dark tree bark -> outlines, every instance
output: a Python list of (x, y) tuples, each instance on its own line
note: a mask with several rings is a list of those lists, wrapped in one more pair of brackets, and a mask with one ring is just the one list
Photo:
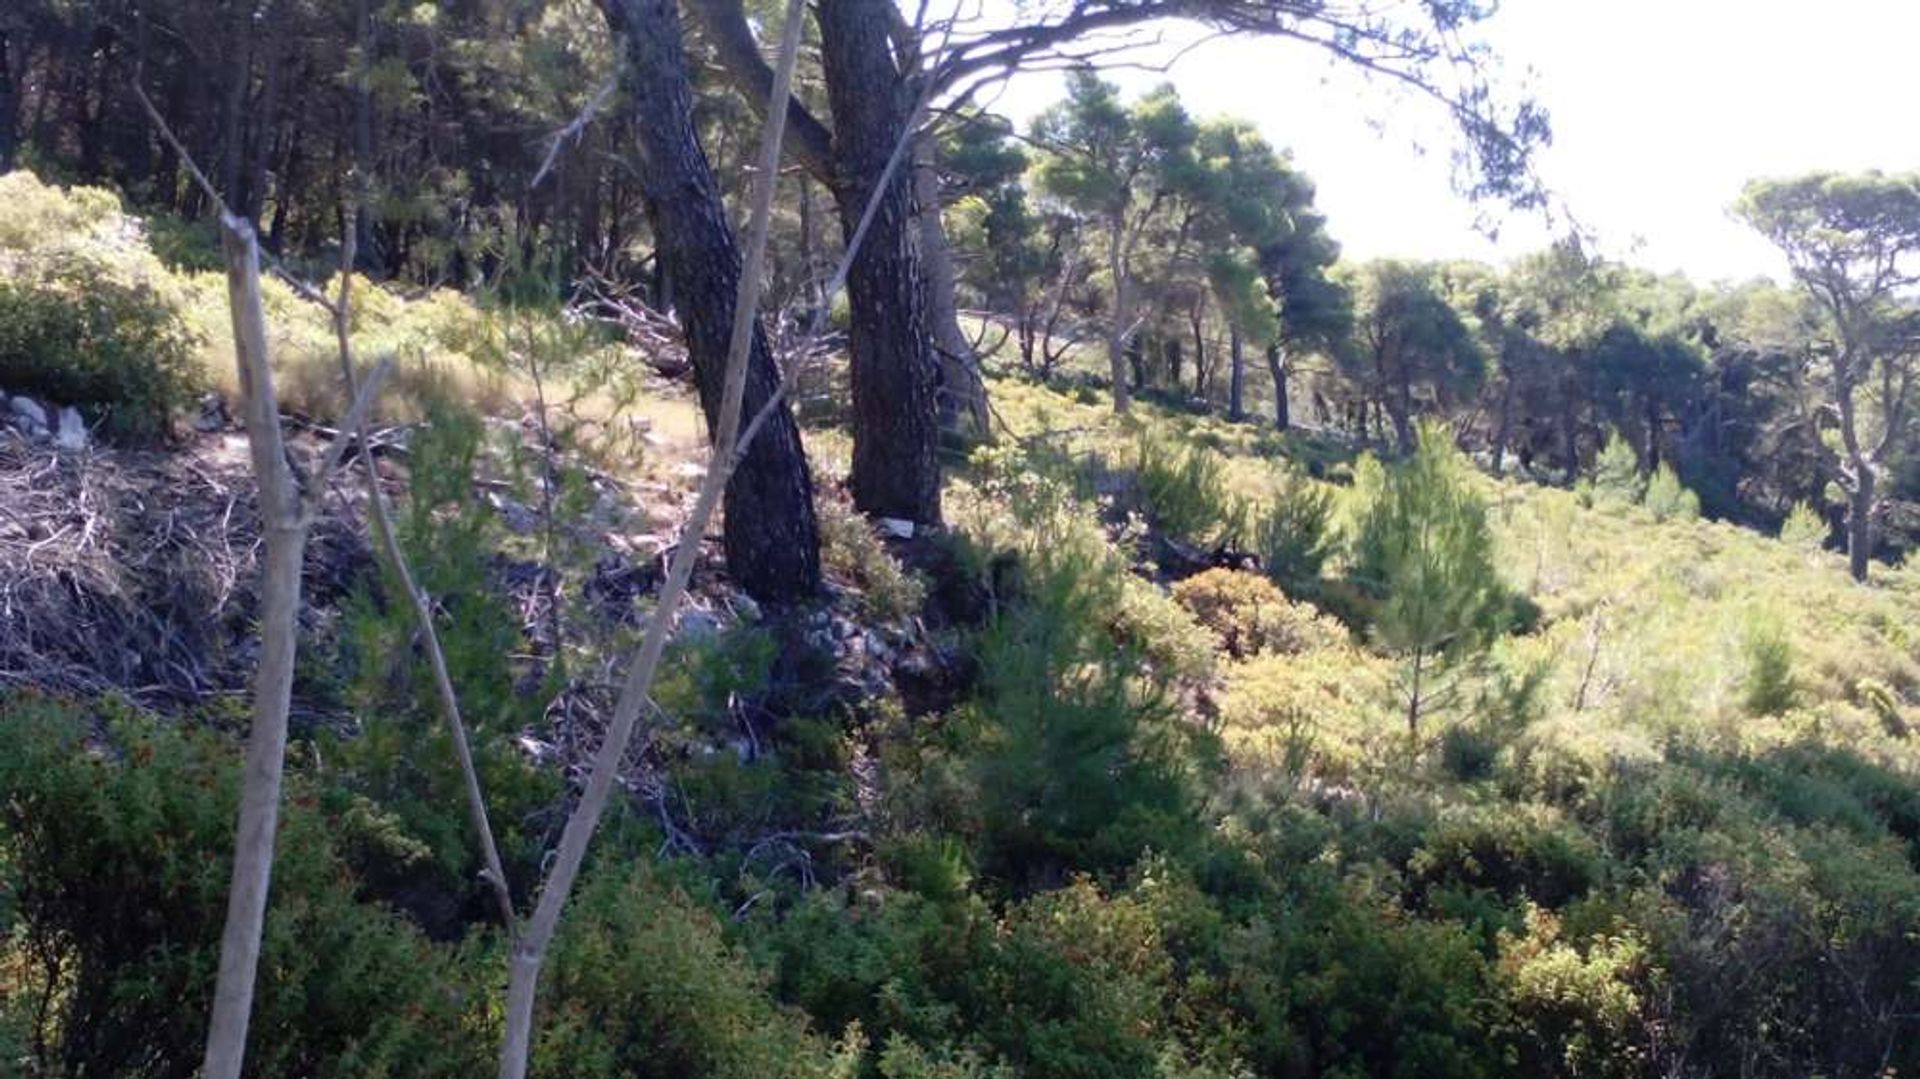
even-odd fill
[[(717, 423), (741, 261), (717, 181), (697, 139), (677, 5), (673, 0), (598, 0), (608, 24), (622, 42), (627, 62), (625, 75), (640, 116), (640, 169), (659, 262), (671, 276), (703, 409), (711, 427)], [(817, 525), (812, 502), (812, 484), (796, 425), (784, 402), (750, 445), (726, 489), (724, 539), (729, 572), (754, 598), (775, 603), (814, 595), (820, 583)], [(742, 416), (755, 416), (778, 388), (780, 376), (757, 318), (752, 338)]]
[(1577, 412), (1574, 404), (1570, 403), (1564, 408), (1561, 431), (1567, 483), (1570, 487), (1578, 481), (1580, 468), (1579, 451), (1579, 428)]
[[(363, 195), (371, 187), (374, 167), (375, 111), (371, 82), (371, 74), (378, 45), (375, 19), (371, 7), (371, 0), (355, 0), (355, 32), (360, 54), (353, 74), (352, 109), (352, 133), (354, 181)], [(380, 266), (382, 251), (377, 241), (378, 235), (373, 213), (360, 213), (357, 217), (356, 249), (364, 267), (372, 268)]]
[(942, 219), (937, 150), (930, 135), (924, 130), (916, 138), (914, 181), (918, 236), (925, 273), (929, 327), (940, 370), (939, 412), (943, 429), (961, 434), (985, 434), (989, 422), (986, 390), (975, 348), (959, 327), (955, 268)]
[(258, 106), (251, 111), (252, 118), (247, 166), (243, 178), (243, 213), (252, 220), (259, 221), (266, 197), (268, 167), (279, 129), (278, 123), (281, 79), (282, 49), (276, 41), (267, 45), (264, 61), (263, 85)]
[(1230, 331), (1229, 419), (1234, 422), (1241, 422), (1244, 418), (1243, 396), (1245, 371), (1244, 346), (1238, 326), (1231, 326)]
[(220, 190), (229, 205), (250, 217), (242, 181), (245, 158), (247, 101), (252, 81), (252, 57), (255, 35), (253, 3), (243, 0), (232, 5), (233, 34), (226, 90), (222, 107), (222, 130), (218, 181)]
[(1492, 471), (1495, 476), (1503, 475), (1506, 452), (1511, 439), (1513, 404), (1515, 390), (1512, 378), (1503, 378), (1498, 420), (1492, 447)]
[(1658, 398), (1648, 393), (1644, 402), (1646, 432), (1645, 441), (1645, 451), (1642, 456), (1643, 465), (1650, 475), (1662, 462), (1661, 451), (1661, 440), (1663, 424)]
[[(929, 286), (921, 260), (910, 160), (888, 182), (876, 215), (850, 267), (847, 285), (852, 320), (851, 331), (854, 448), (851, 484), (856, 507), (864, 513), (936, 525), (941, 520), (938, 457), (940, 372), (929, 322)], [(890, 33), (900, 16), (887, 0), (823, 0), (815, 7), (833, 126), (830, 130), (796, 101), (789, 102), (785, 149), (829, 188), (841, 218), (843, 236), (850, 237), (865, 211), (874, 184), (912, 120), (915, 80), (900, 68)], [(764, 109), (772, 78), (739, 0), (690, 0), (723, 69), (756, 109)]]
[(25, 54), (24, 44), (17, 40), (21, 35), (5, 26), (0, 26), (0, 174), (11, 170), (17, 153), (20, 99), (18, 70), (15, 59), (16, 53)]
[(937, 411), (938, 375), (926, 318), (925, 281), (916, 241), (911, 168), (896, 168), (883, 189), (875, 185), (907, 128), (912, 108), (889, 41), (890, 0), (821, 0), (816, 10), (829, 103), (833, 118), (834, 194), (845, 238), (850, 241), (871, 199), (878, 207), (849, 271), (851, 377), (855, 434), (851, 483), (855, 507), (870, 515), (935, 525), (941, 521)]
[(1873, 467), (1868, 466), (1856, 477), (1854, 490), (1849, 494), (1846, 526), (1849, 572), (1854, 580), (1863, 582), (1867, 580), (1870, 560), (1874, 551), (1875, 542), (1873, 520), (1876, 503), (1876, 478)]
[(1285, 353), (1278, 343), (1268, 345), (1265, 353), (1267, 366), (1274, 386), (1276, 428), (1282, 432), (1290, 428), (1290, 401)]

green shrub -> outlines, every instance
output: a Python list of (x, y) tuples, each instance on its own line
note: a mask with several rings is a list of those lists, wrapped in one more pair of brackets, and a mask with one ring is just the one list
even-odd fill
[(1016, 1079), (1017, 1072), (1003, 1063), (988, 1063), (976, 1052), (964, 1049), (956, 1050), (944, 1046), (928, 1049), (907, 1039), (896, 1036), (889, 1039), (878, 1061), (880, 1079)]
[(1601, 879), (1601, 853), (1585, 834), (1557, 820), (1549, 811), (1512, 807), (1449, 812), (1427, 830), (1408, 865), (1408, 878), (1415, 895), (1431, 903), (1441, 891), (1486, 891), (1508, 902), (1524, 897), (1547, 908), (1557, 908), (1587, 893)]
[[(0, 941), (0, 1012), (35, 1029), (35, 1075), (191, 1076), (200, 1061), (225, 906), (240, 767), (237, 749), (211, 734), (177, 731), (107, 708), (102, 715), (16, 693), (0, 701), (0, 865), (10, 923)], [(410, 926), (381, 907), (355, 900), (356, 883), (334, 844), (339, 825), (317, 810), (311, 783), (289, 776), (252, 1022), (248, 1073), (265, 1077), (470, 1076), (489, 1068), (489, 1046), (470, 1035), (462, 995), (449, 987), (480, 984), (470, 964), (499, 962), (490, 949), (436, 950)]]
[[(347, 600), (339, 634), (325, 665), (342, 683), (341, 694), (354, 713), (343, 735), (324, 729), (317, 735), (323, 757), (336, 767), (329, 805), (342, 814), (358, 799), (378, 808), (387, 840), (349, 845), (348, 853), (371, 891), (400, 907), (437, 935), (455, 935), (472, 919), (493, 919), (493, 897), (477, 876), (482, 866), (466, 811), (465, 784), (429, 663), (419, 645), (416, 615), (387, 566), (378, 577), (360, 582)], [(521, 692), (510, 656), (527, 651), (521, 621), (491, 583), (503, 531), (492, 509), (471, 495), (485, 432), (476, 417), (448, 402), (433, 400), (410, 445), (409, 496), (395, 508), (395, 524), (417, 585), (434, 601), (436, 629), (465, 720), (510, 884), (524, 895), (536, 879), (545, 835), (530, 819), (558, 795), (559, 778), (529, 761), (516, 742), (521, 731), (537, 727), (546, 695)]]
[(1646, 478), (1641, 474), (1638, 456), (1632, 446), (1617, 430), (1613, 430), (1594, 464), (1591, 487), (1593, 505), (1605, 508), (1621, 508), (1639, 503), (1646, 489)]
[(1224, 530), (1230, 531), (1242, 509), (1225, 488), (1225, 462), (1222, 455), (1197, 445), (1179, 447), (1161, 435), (1142, 434), (1136, 444), (1135, 469), (1141, 506), (1154, 527), (1170, 537), (1201, 543), (1218, 538)]
[(1298, 598), (1311, 598), (1318, 593), (1324, 565), (1338, 546), (1334, 522), (1334, 499), (1332, 489), (1288, 468), (1275, 483), (1267, 505), (1254, 515), (1249, 539), (1267, 575), (1289, 595)]
[(1799, 500), (1793, 506), (1781, 526), (1778, 537), (1782, 543), (1809, 553), (1817, 552), (1825, 546), (1831, 530), (1826, 520), (1812, 504)]
[(1291, 899), (1285, 912), (1260, 916), (1230, 930), (1222, 946), (1222, 962), (1231, 975), (1220, 980), (1219, 991), (1233, 1018), (1237, 1053), (1256, 1075), (1413, 1076), (1460, 1079), (1510, 1074), (1493, 972), (1473, 939), (1456, 925), (1409, 919), (1346, 890), (1316, 883)]
[(1564, 1075), (1605, 1079), (1630, 1079), (1647, 1074), (1657, 1030), (1654, 999), (1661, 979), (1646, 942), (1631, 930), (1581, 943), (1565, 939), (1560, 918), (1536, 907), (1527, 909), (1525, 933), (1501, 935), (1500, 971), (1510, 1003), (1523, 1030), (1521, 1074)]
[(31, 171), (23, 168), (0, 175), (0, 255), (32, 251), (55, 244), (110, 239), (112, 233), (124, 231), (128, 225), (117, 194), (104, 188), (79, 186), (63, 188), (41, 182)]
[(1121, 603), (1125, 573), (1105, 549), (1082, 543), (1047, 544), (1026, 560), (1026, 590), (1020, 602), (1003, 611), (980, 637), (978, 651), (983, 693), (966, 722), (983, 850), (981, 864), (988, 872), (1025, 883), (1052, 877), (1067, 868), (1111, 869), (1130, 864), (1148, 846), (1184, 842), (1194, 829), (1185, 757), (1194, 734), (1171, 713), (1165, 675), (1143, 670), (1139, 647), (1115, 636), (1112, 620)]
[(1742, 645), (1747, 665), (1744, 684), (1744, 703), (1750, 713), (1760, 716), (1777, 716), (1793, 708), (1799, 694), (1794, 668), (1794, 645), (1777, 621), (1762, 615), (1748, 628)]
[(1671, 467), (1662, 462), (1647, 482), (1642, 503), (1656, 521), (1665, 522), (1671, 520), (1693, 520), (1699, 518), (1701, 506), (1698, 495), (1685, 487)]
[(1295, 653), (1328, 647), (1344, 639), (1345, 634), (1338, 625), (1309, 606), (1292, 602), (1264, 576), (1244, 571), (1217, 567), (1174, 584), (1171, 596), (1218, 636), (1222, 647), (1231, 656), (1242, 659), (1263, 652)]
[(721, 921), (673, 888), (656, 880), (644, 862), (630, 866), (610, 864), (584, 881), (556, 940), (543, 986), (532, 1075), (546, 1079), (615, 1075), (643, 1079), (825, 1079), (836, 1072), (834, 1048), (810, 1030), (804, 1016), (777, 1003), (768, 992), (765, 977), (725, 941)]
[(1385, 675), (1382, 661), (1343, 643), (1328, 649), (1295, 655), (1267, 654), (1229, 666), (1219, 702), (1220, 734), (1229, 759), (1236, 768), (1296, 781), (1311, 775), (1329, 782), (1351, 782), (1379, 753), (1375, 744), (1386, 727), (1377, 690)]
[(849, 504), (833, 498), (822, 498), (816, 501), (823, 568), (857, 589), (863, 611), (876, 620), (895, 621), (917, 614), (925, 600), (925, 583), (902, 568), (866, 518), (854, 511)]
[(1155, 584), (1130, 573), (1121, 577), (1118, 602), (1109, 614), (1109, 630), (1122, 646), (1135, 652), (1149, 669), (1153, 678), (1169, 686), (1179, 683), (1196, 684), (1204, 681), (1215, 671), (1219, 646), (1218, 637), (1196, 619), (1192, 612)]
[(881, 1075), (953, 1077), (1021, 1075), (1045, 1079), (1152, 1077), (1164, 1047), (1178, 1045), (1172, 1002), (1174, 963), (1154, 902), (1138, 888), (1108, 892), (1081, 878), (1016, 903), (997, 913), (976, 896), (936, 903), (911, 894), (873, 894), (857, 903), (842, 895), (816, 894), (766, 934), (775, 947), (779, 989), (828, 1027), (856, 1024), (886, 1048), (878, 1062)]
[(0, 385), (54, 403), (79, 407), (113, 434), (146, 439), (166, 433), (173, 413), (191, 402), (202, 387), (195, 351), (200, 343), (176, 309), (149, 285), (123, 280), (101, 263), (71, 257), (45, 269), (0, 282)]

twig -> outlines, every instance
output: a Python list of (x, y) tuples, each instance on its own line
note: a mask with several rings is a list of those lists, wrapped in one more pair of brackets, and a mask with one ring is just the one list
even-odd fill
[(563, 146), (569, 141), (580, 137), (590, 122), (594, 119), (617, 88), (618, 78), (616, 74), (600, 85), (572, 120), (551, 136), (547, 153), (528, 186), (530, 190), (538, 187), (556, 163)]

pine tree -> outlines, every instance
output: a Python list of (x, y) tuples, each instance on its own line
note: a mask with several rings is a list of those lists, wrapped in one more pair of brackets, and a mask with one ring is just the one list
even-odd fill
[(1430, 425), (1421, 434), (1414, 454), (1388, 466), (1373, 466), (1366, 483), (1356, 485), (1357, 506), (1351, 522), (1350, 573), (1356, 585), (1374, 599), (1370, 629), (1375, 646), (1407, 665), (1402, 690), (1409, 733), (1417, 738), (1420, 718), (1451, 696), (1451, 675), (1482, 651), (1504, 627), (1509, 603), (1495, 569), (1485, 503), (1470, 485), (1464, 460), (1443, 428)]

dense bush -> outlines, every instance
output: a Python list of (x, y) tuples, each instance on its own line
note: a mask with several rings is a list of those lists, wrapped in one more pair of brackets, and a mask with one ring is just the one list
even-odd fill
[(1176, 583), (1171, 590), (1175, 600), (1194, 614), (1198, 621), (1219, 636), (1220, 648), (1236, 659), (1266, 652), (1294, 653), (1328, 647), (1346, 638), (1343, 628), (1311, 607), (1291, 601), (1265, 577), (1250, 572), (1220, 568), (1210, 570)]
[(1324, 567), (1339, 545), (1335, 527), (1333, 490), (1287, 467), (1273, 484), (1267, 503), (1252, 514), (1250, 542), (1267, 575), (1289, 595), (1298, 598), (1312, 598), (1318, 593)]
[(1816, 552), (1823, 548), (1831, 531), (1827, 522), (1813, 506), (1805, 501), (1795, 502), (1781, 526), (1778, 535), (1782, 543), (1809, 552)]
[(1136, 444), (1135, 467), (1140, 505), (1154, 527), (1170, 537), (1195, 542), (1206, 542), (1236, 531), (1245, 508), (1227, 490), (1223, 460), (1219, 454), (1201, 445), (1180, 446), (1163, 436), (1144, 433)]
[(1120, 572), (1095, 551), (1064, 542), (1033, 550), (1026, 561), (1027, 593), (988, 627), (977, 645), (984, 693), (967, 720), (984, 868), (1024, 886), (1055, 881), (1068, 866), (1114, 870), (1157, 841), (1177, 840), (1193, 827), (1186, 756), (1193, 733), (1172, 714), (1164, 680), (1143, 669), (1138, 645), (1115, 637), (1112, 619), (1123, 593)]
[(1686, 488), (1671, 467), (1663, 462), (1648, 480), (1641, 502), (1656, 522), (1692, 520), (1700, 516), (1700, 499), (1694, 492)]
[[(189, 1078), (199, 1065), (226, 896), (240, 757), (219, 735), (173, 731), (107, 707), (97, 714), (16, 693), (0, 701), (0, 855), (4, 886), (0, 1010), (32, 1033), (28, 1073)], [(469, 1003), (455, 987), (474, 981), (470, 966), (488, 950), (437, 950), (400, 917), (355, 898), (355, 884), (334, 841), (338, 824), (316, 808), (313, 785), (296, 777), (289, 786), (252, 1024), (250, 1074), (265, 1076), (447, 1076), (476, 1074), (490, 1055), (467, 1034)]]
[(763, 975), (724, 941), (720, 920), (642, 867), (609, 867), (584, 882), (552, 955), (543, 996), (544, 1018), (532, 1068), (533, 1076), (557, 1079), (579, 1076), (622, 1076), (640, 1079), (852, 1079), (835, 1050), (810, 1030), (804, 1015), (777, 1005), (766, 993)]
[(0, 386), (53, 404), (76, 406), (111, 433), (132, 437), (150, 437), (166, 433), (172, 415), (193, 400), (202, 385), (195, 354), (199, 341), (172, 304), (148, 284), (121, 280), (103, 265), (77, 257), (0, 281)]
[(1617, 430), (1613, 430), (1594, 462), (1590, 491), (1594, 505), (1605, 508), (1621, 508), (1638, 504), (1647, 488), (1647, 482), (1640, 470), (1638, 455), (1632, 446)]

